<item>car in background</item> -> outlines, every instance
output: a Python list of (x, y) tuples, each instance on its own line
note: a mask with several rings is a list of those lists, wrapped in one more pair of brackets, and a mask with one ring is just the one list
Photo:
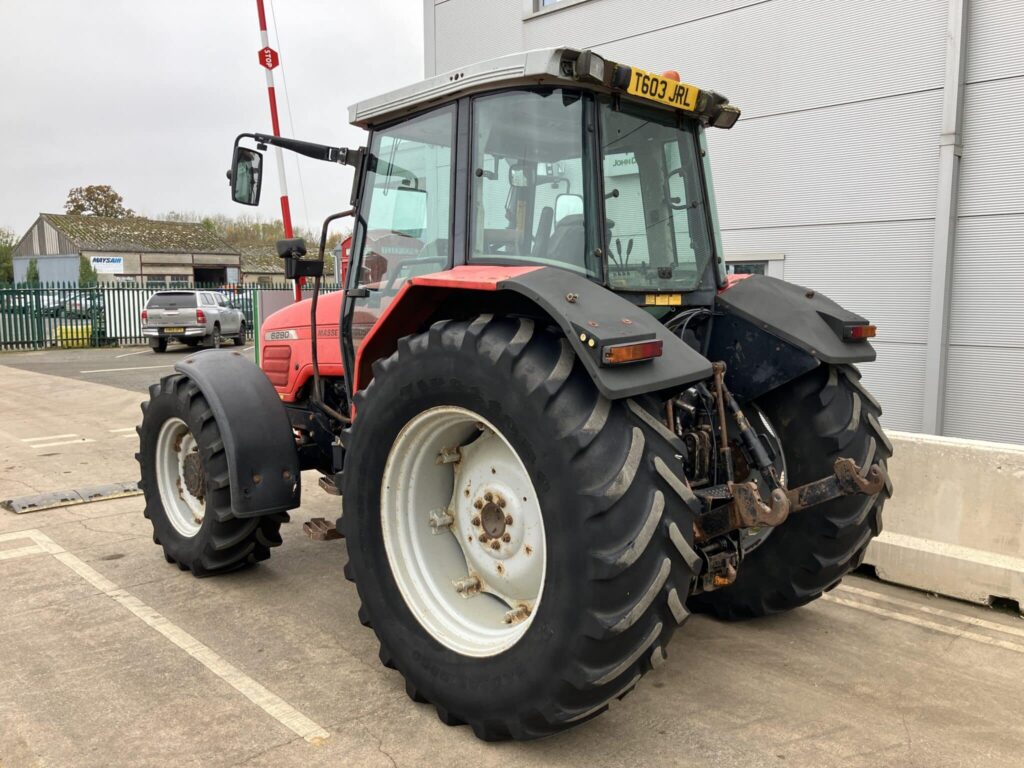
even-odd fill
[(244, 344), (247, 328), (244, 313), (222, 294), (207, 290), (167, 290), (158, 292), (151, 296), (141, 314), (142, 324), (142, 335), (147, 338), (152, 349), (158, 353), (165, 352), (169, 341), (179, 341), (193, 347), (203, 343), (216, 348), (220, 347), (224, 338), (231, 338), (237, 346)]

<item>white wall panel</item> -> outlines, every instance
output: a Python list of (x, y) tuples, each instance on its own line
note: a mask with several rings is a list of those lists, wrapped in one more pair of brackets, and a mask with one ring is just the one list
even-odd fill
[(439, 74), (461, 66), (524, 50), (522, 30), (522, 0), (449, 0), (435, 6), (434, 12), (435, 40), (434, 52), (435, 62), (434, 72)]
[[(953, 285), (950, 324), (950, 340), (952, 344), (1024, 348), (1024, 214), (962, 218), (959, 222), (953, 270)], [(1020, 381), (1020, 391), (1024, 395), (1024, 381)]]
[(867, 221), (884, 221), (934, 217), (941, 91), (931, 91), (878, 101), (848, 104), (831, 108), (743, 121), (729, 131), (709, 130), (709, 141), (723, 229)]
[[(1024, 76), (1004, 80), (966, 85), (962, 161), (960, 181), (959, 215), (964, 216), (1004, 213), (1024, 213), (1024, 128), (1020, 119), (1024, 112)], [(1024, 2), (1021, 6), (1020, 43), (1024, 48)]]
[(1019, 0), (968, 0), (968, 48), (966, 82), (1020, 75), (1024, 74), (1024, 4)]
[[(864, 315), (879, 327), (879, 338), (885, 341), (925, 343), (927, 334), (928, 278), (933, 238), (933, 221), (925, 221), (775, 228), (723, 232), (725, 253), (784, 253), (785, 280), (820, 291), (850, 310)], [(906, 397), (917, 397), (920, 393), (910, 392)]]
[(925, 346), (921, 344), (907, 344), (876, 340), (873, 345), (877, 352), (876, 361), (859, 365), (865, 385), (881, 404), (883, 409), (882, 423), (886, 428), (913, 432), (922, 430), (922, 415), (925, 361)]
[[(593, 0), (587, 3), (524, 22), (524, 42), (527, 48), (566, 45), (594, 48), (613, 59), (655, 71), (677, 69), (686, 81), (724, 93), (743, 110), (745, 116), (763, 115), (941, 87), (943, 70), (943, 40), (946, 16), (944, 0), (903, 0), (899, 2), (851, 2), (847, 0), (777, 0), (765, 3), (628, 2), (624, 0)], [(648, 34), (635, 34), (637, 18), (664, 17), (664, 22), (648, 21)], [(706, 7), (720, 5), (725, 12), (705, 16)], [(664, 26), (679, 17), (697, 20)]]
[(1024, 390), (1024, 350), (957, 346), (950, 346), (947, 381), (944, 433), (949, 436), (1024, 444), (1024, 410), (1020, 406), (1021, 395)]

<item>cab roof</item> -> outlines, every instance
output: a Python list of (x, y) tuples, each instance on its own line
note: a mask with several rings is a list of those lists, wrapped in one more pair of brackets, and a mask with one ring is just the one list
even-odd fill
[[(606, 92), (624, 92), (634, 68), (604, 59), (592, 51), (558, 47), (531, 50), (481, 62), (440, 74), (422, 81), (352, 105), (349, 109), (350, 124), (366, 129), (391, 121), (429, 106), (439, 105), (467, 94), (523, 85), (566, 85)], [(726, 98), (711, 91), (699, 90), (700, 97), (694, 109), (684, 109), (708, 124), (730, 128), (739, 115), (739, 109), (729, 104)]]

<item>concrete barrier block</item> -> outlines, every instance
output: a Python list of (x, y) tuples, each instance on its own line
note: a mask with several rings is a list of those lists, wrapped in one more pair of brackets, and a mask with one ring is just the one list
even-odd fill
[(1014, 599), (1024, 609), (1024, 447), (998, 443), (895, 432), (888, 432), (894, 443), (894, 455), (888, 466), (896, 494), (886, 505), (883, 514), (883, 533), (870, 544), (865, 558), (882, 580), (984, 604), (992, 603), (992, 598)]

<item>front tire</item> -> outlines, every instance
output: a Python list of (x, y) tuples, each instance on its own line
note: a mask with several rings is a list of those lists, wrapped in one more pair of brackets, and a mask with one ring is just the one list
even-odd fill
[(234, 339), (234, 346), (243, 346), (246, 342), (246, 336), (247, 330), (245, 322), (242, 322), (240, 325), (239, 331), (237, 335)]
[(140, 450), (136, 455), (141, 471), (140, 487), (145, 495), (145, 517), (152, 522), (154, 542), (163, 547), (165, 559), (198, 577), (231, 571), (269, 558), (271, 548), (280, 545), (279, 525), (289, 519), (286, 513), (238, 520), (232, 514), (227, 461), (220, 430), (207, 401), (193, 380), (179, 374), (174, 374), (151, 386), (149, 403), (142, 403), (143, 421), (139, 428)]
[[(346, 537), (349, 559), (344, 573), (356, 582), (361, 600), (360, 619), (378, 634), (381, 661), (404, 675), (412, 699), (431, 702), (446, 725), (468, 723), (481, 739), (538, 738), (592, 718), (633, 688), (642, 675), (665, 658), (664, 646), (687, 614), (684, 604), (700, 562), (692, 547), (692, 524), (697, 506), (685, 483), (671, 435), (633, 401), (607, 401), (597, 390), (565, 339), (534, 327), (533, 320), (481, 317), (473, 321), (442, 321), (427, 332), (400, 340), (397, 353), (374, 365), (374, 380), (356, 399), (357, 418), (347, 454), (357, 465), (344, 473), (345, 513), (338, 525)], [(500, 567), (544, 555), (537, 594), (513, 595), (534, 608), (505, 625), (500, 618), (512, 608), (484, 590), (462, 598), (459, 586), (475, 567), (485, 586), (502, 578)], [(499, 499), (510, 475), (503, 456), (511, 456), (524, 468), (527, 491), (517, 492), (510, 529), (487, 531), (486, 504)], [(480, 463), (472, 457), (478, 440), (500, 441), (509, 451), (498, 451), (466, 480), (451, 465)], [(447, 510), (453, 519), (450, 529), (433, 535), (429, 519)], [(416, 565), (435, 550), (448, 552), (442, 569)], [(515, 529), (519, 517), (540, 527), (520, 540)], [(453, 554), (479, 545), (482, 551), (478, 558)], [(409, 432), (423, 429), (426, 438), (411, 441)], [(452, 417), (437, 421), (432, 434), (429, 420), (439, 414)], [(430, 615), (446, 614), (448, 630)], [(405, 540), (392, 531), (404, 525)], [(409, 596), (419, 582), (421, 597)], [(536, 515), (524, 508), (536, 503)]]
[(167, 348), (167, 339), (163, 337), (159, 338), (150, 340), (150, 345), (155, 353), (165, 353)]
[[(852, 495), (838, 498), (792, 515), (741, 562), (735, 582), (724, 589), (693, 595), (689, 607), (728, 620), (746, 619), (782, 612), (807, 604), (837, 585), (843, 577), (861, 564), (869, 541), (881, 532), (883, 503), (893, 492), (889, 484), (877, 496)], [(836, 458), (851, 457), (865, 470), (875, 461), (883, 465), (892, 454), (892, 445), (878, 424), (881, 408), (860, 382), (860, 374), (855, 367), (822, 365), (804, 376), (757, 401), (775, 429), (784, 454), (788, 485), (792, 488), (829, 475)]]

